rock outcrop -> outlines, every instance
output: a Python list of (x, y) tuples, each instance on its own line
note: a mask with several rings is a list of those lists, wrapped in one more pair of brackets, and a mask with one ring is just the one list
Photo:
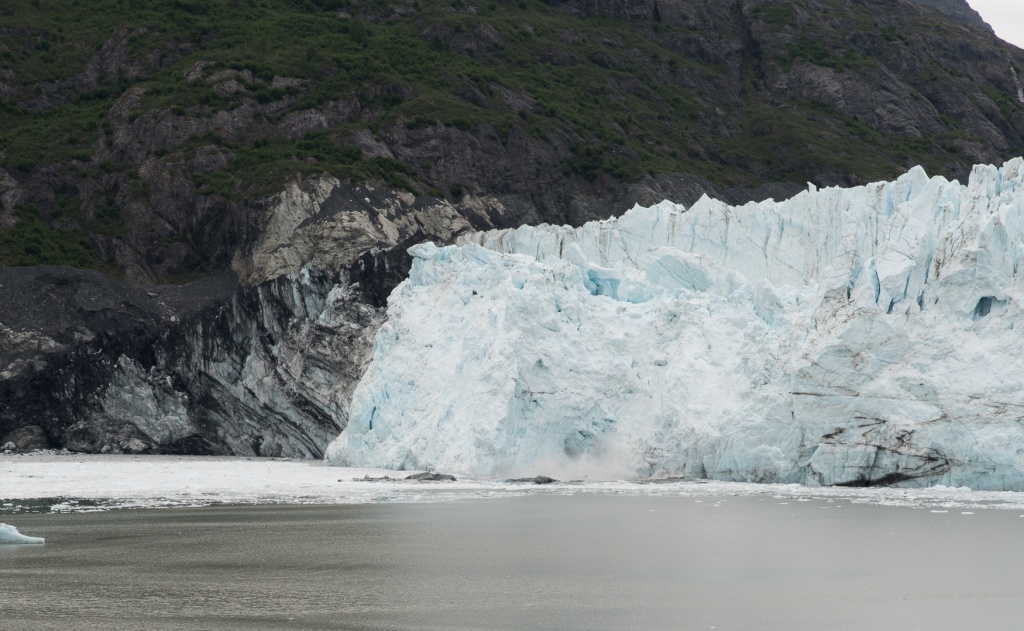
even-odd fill
[(155, 287), (144, 291), (134, 285), (64, 268), (0, 269), (0, 285), (30, 287), (25, 303), (44, 295), (67, 306), (13, 304), (4, 314), (3, 376), (0, 385), (0, 434), (17, 433), (29, 425), (42, 427), (49, 441), (74, 450), (91, 452), (182, 453), (320, 457), (327, 442), (345, 426), (350, 390), (362, 372), (383, 313), (365, 300), (363, 292), (374, 293), (371, 275), (362, 275), (363, 286), (350, 283), (347, 271), (337, 274), (308, 267), (255, 286), (240, 288), (232, 277), (219, 277), (181, 287)]

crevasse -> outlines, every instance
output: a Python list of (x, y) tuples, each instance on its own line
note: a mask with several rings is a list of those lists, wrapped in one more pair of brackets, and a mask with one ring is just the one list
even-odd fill
[(436, 469), (486, 476), (542, 473), (596, 478), (677, 475), (725, 480), (833, 484), (961, 485), (988, 489), (1024, 489), (1024, 331), (1020, 331), (1024, 241), (1024, 161), (1017, 158), (1001, 167), (976, 166), (966, 186), (914, 169), (895, 181), (845, 189), (812, 187), (790, 200), (733, 207), (705, 197), (689, 209), (667, 202), (575, 228), (546, 225), (473, 234), (457, 246), (416, 245), (411, 276), (392, 293), (387, 322), (377, 334), (372, 362), (354, 394), (348, 428), (328, 448), (327, 461), (339, 465)]

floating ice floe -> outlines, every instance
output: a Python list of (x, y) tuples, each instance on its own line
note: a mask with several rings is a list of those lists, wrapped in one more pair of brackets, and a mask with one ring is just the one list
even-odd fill
[(810, 189), (785, 202), (768, 201), (735, 207), (705, 197), (688, 209), (668, 202), (576, 228), (543, 225), (469, 235), (459, 246), (415, 245), (411, 276), (391, 294), (388, 321), (377, 334), (373, 360), (354, 395), (348, 427), (327, 451), (328, 462), (351, 466), (441, 470), (480, 476), (511, 476), (543, 471), (559, 477), (676, 475), (717, 480), (839, 485), (965, 486), (993, 490), (1024, 490), (1024, 334), (1017, 329), (1024, 290), (1024, 161), (1017, 158), (1001, 167), (975, 166), (967, 185), (927, 176), (919, 166), (894, 181), (844, 189)]
[(0, 544), (45, 544), (45, 538), (25, 536), (20, 533), (17, 528), (11, 525), (0, 523)]

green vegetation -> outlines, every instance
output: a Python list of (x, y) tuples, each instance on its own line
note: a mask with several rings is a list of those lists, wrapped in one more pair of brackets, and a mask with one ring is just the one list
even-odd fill
[(56, 228), (42, 220), (38, 209), (34, 207), (19, 207), (15, 213), (18, 221), (13, 228), (0, 230), (0, 266), (41, 265), (49, 264), (88, 268), (102, 267), (99, 254), (86, 232), (78, 228), (64, 229)]
[(832, 68), (839, 70), (849, 69), (854, 70), (862, 70), (879, 66), (877, 60), (864, 54), (853, 51), (844, 51), (840, 55), (824, 41), (805, 37), (789, 45), (789, 56), (778, 59), (785, 68), (791, 67), (792, 63), (797, 60), (809, 62), (820, 66)]
[[(752, 17), (769, 27), (792, 34), (784, 48), (761, 60), (744, 59), (742, 92), (726, 96), (737, 69), (674, 44), (699, 35), (734, 45), (733, 35), (698, 33), (667, 23), (574, 17), (540, 0), (470, 3), (460, 0), (188, 0), (15, 0), (2, 6), (5, 37), (0, 44), (0, 78), (10, 96), (0, 99), (0, 165), (19, 180), (49, 168), (63, 177), (90, 177), (100, 192), (87, 201), (54, 202), (54, 208), (19, 208), (16, 228), (0, 232), (0, 265), (58, 262), (89, 267), (103, 264), (93, 243), (124, 236), (117, 192), (127, 186), (136, 200), (149, 194), (138, 173), (144, 158), (181, 166), (214, 145), (225, 161), (193, 175), (199, 193), (237, 199), (271, 194), (292, 178), (327, 172), (345, 180), (381, 180), (396, 188), (455, 199), (473, 190), (463, 183), (437, 180), (431, 166), (366, 155), (346, 140), (357, 132), (379, 138), (401, 131), (412, 136), (442, 126), (476, 134), (494, 131), (503, 143), (516, 128), (558, 147), (563, 173), (588, 180), (635, 181), (653, 172), (701, 175), (722, 186), (753, 186), (770, 180), (808, 181), (817, 173), (844, 174), (863, 180), (890, 178), (912, 163), (944, 166), (958, 159), (955, 141), (972, 139), (951, 120), (947, 132), (914, 139), (881, 135), (870, 126), (819, 103), (784, 98), (768, 105), (753, 87), (754, 62), (788, 69), (798, 62), (869, 75), (878, 70), (879, 60), (846, 43), (848, 33), (826, 30), (839, 16), (882, 46), (906, 47), (911, 39), (850, 3), (830, 3), (828, 20), (797, 27), (798, 2), (772, 2), (754, 9)], [(165, 122), (187, 130), (189, 121), (209, 121), (220, 114), (252, 117), (254, 136), (231, 140), (204, 129), (153, 149), (119, 146), (132, 124)], [(289, 121), (314, 109), (332, 114), (328, 127), (304, 134), (285, 133)], [(1022, 112), (1019, 103), (988, 86), (982, 89), (1007, 119)], [(932, 64), (918, 80), (924, 83), (947, 80), (957, 71)], [(100, 83), (79, 89), (85, 71)], [(174, 235), (160, 242), (168, 247), (183, 242)]]
[(753, 17), (770, 25), (777, 28), (792, 27), (797, 23), (797, 13), (794, 5), (787, 3), (782, 3), (778, 4), (769, 4), (756, 7), (753, 12)]

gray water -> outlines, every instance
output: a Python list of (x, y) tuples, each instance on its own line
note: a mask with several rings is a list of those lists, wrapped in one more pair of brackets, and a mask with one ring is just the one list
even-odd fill
[(1019, 629), (1024, 619), (1024, 521), (1016, 511), (978, 510), (972, 515), (822, 501), (801, 502), (755, 497), (702, 498), (577, 495), (516, 497), (448, 503), (328, 506), (260, 506), (3, 516), (24, 533), (48, 538), (45, 546), (0, 546), (0, 629), (212, 629), (788, 629)]

